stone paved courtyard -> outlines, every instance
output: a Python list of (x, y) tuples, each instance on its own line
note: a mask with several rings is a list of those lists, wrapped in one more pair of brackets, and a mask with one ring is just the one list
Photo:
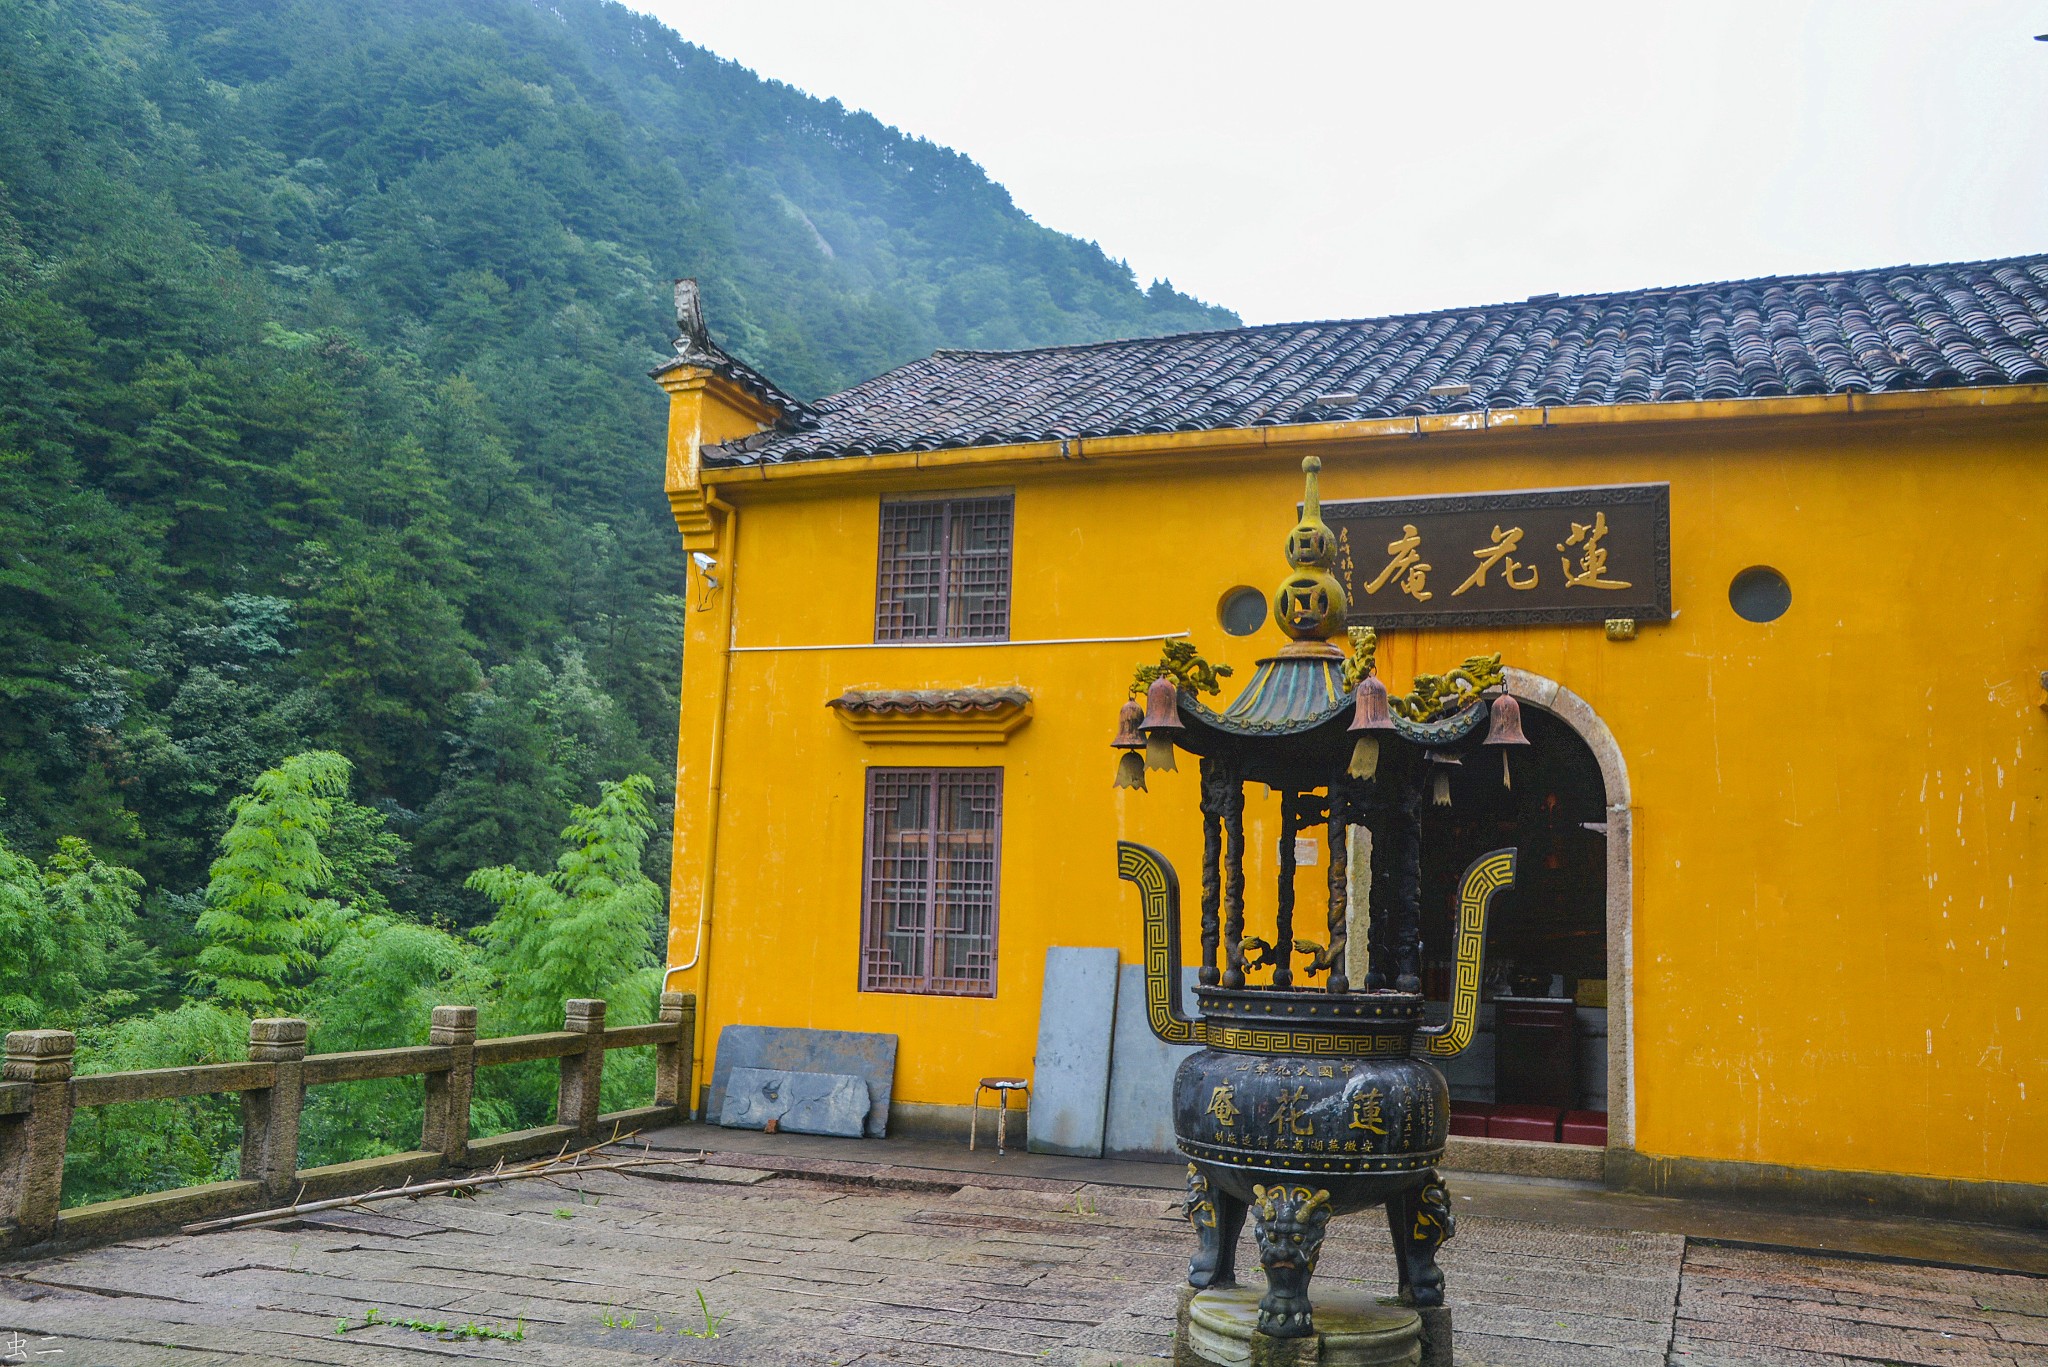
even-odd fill
[[(65, 1257), (0, 1266), (0, 1360), (54, 1364), (423, 1363), (453, 1359), (546, 1364), (981, 1364), (1023, 1361), (1086, 1367), (1155, 1362), (1164, 1355), (1189, 1239), (1170, 1190), (1046, 1178), (718, 1152), (705, 1165), (585, 1176), (580, 1189), (539, 1182), (309, 1218), (293, 1226), (144, 1239)], [(1861, 1364), (2048, 1364), (2048, 1277), (1714, 1245), (1677, 1235), (1465, 1215), (1444, 1259), (1456, 1313), (1460, 1364), (1620, 1367)], [(1333, 1225), (1318, 1280), (1392, 1287), (1382, 1222), (1363, 1215)], [(389, 1325), (335, 1332), (376, 1309), (383, 1318), (524, 1327), (524, 1342), (462, 1341)], [(715, 1339), (678, 1332), (705, 1327), (698, 1291), (719, 1321)]]

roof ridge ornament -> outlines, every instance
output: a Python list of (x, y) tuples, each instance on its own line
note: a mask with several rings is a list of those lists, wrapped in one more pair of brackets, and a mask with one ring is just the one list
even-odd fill
[(672, 281), (676, 333), (671, 344), (674, 357), (649, 372), (655, 378), (690, 369), (707, 371), (731, 384), (770, 411), (766, 414), (749, 412), (744, 415), (761, 424), (761, 430), (716, 442), (705, 442), (699, 450), (706, 466), (729, 463), (715, 456), (757, 451), (772, 437), (805, 429), (817, 421), (807, 405), (790, 395), (757, 370), (729, 354), (711, 338), (705, 316), (701, 286), (695, 278), (682, 278)]
[(713, 350), (703, 312), (700, 287), (695, 278), (681, 278), (674, 282), (675, 321), (678, 335), (673, 342), (676, 354), (684, 356)]
[(1282, 582), (1273, 596), (1274, 619), (1291, 641), (1324, 643), (1341, 632), (1348, 604), (1344, 588), (1330, 572), (1337, 560), (1337, 538), (1321, 517), (1319, 485), (1320, 458), (1308, 455), (1302, 462), (1305, 484), (1302, 516), (1287, 538), (1286, 556), (1292, 572)]

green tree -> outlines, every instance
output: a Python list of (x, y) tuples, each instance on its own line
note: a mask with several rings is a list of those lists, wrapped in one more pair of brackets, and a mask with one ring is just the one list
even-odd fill
[[(646, 800), (652, 781), (637, 775), (602, 786), (595, 806), (576, 806), (561, 838), (570, 845), (545, 877), (506, 865), (477, 871), (469, 883), (496, 906), (492, 919), (473, 933), (482, 944), (491, 993), (482, 1017), (488, 1030), (506, 1033), (560, 1028), (563, 1001), (577, 996), (606, 999), (610, 1024), (632, 1024), (652, 1019), (661, 977), (656, 947), (664, 902), (661, 889), (641, 872), (642, 851), (654, 820)], [(554, 1099), (552, 1069), (517, 1066), (492, 1070), (479, 1078), (480, 1128), (544, 1123)], [(635, 1050), (607, 1059), (603, 1104), (615, 1109), (645, 1096), (652, 1079), (652, 1061)]]
[(319, 843), (330, 833), (334, 803), (345, 795), (350, 772), (348, 761), (330, 751), (299, 754), (259, 776), (250, 791), (231, 804), (232, 821), (213, 867), (197, 929), (207, 943), (198, 956), (196, 978), (210, 996), (251, 1013), (285, 1004), (291, 985), (315, 963), (306, 945), (320, 923), (334, 919), (339, 904), (318, 895), (329, 883), (333, 870)]
[(0, 838), (0, 966), (0, 1028), (72, 1028), (96, 1014), (102, 1017), (129, 1001), (153, 973), (144, 950), (134, 936), (141, 878), (130, 870), (100, 861), (83, 841), (65, 836), (45, 869), (15, 851)]
[[(484, 999), (485, 982), (475, 945), (442, 930), (377, 913), (350, 916), (322, 953), (303, 1008), (312, 1023), (311, 1046), (321, 1052), (425, 1044), (431, 1008), (444, 1004), (477, 1004)], [(302, 1148), (311, 1163), (336, 1162), (407, 1150), (418, 1145), (424, 1096), (416, 1079), (391, 1079), (329, 1086), (310, 1091), (302, 1121)]]
[(132, 714), (117, 733), (119, 788), (150, 823), (140, 870), (160, 887), (191, 888), (203, 881), (209, 856), (227, 826), (227, 800), (286, 756), (312, 748), (313, 738), (331, 719), (316, 690), (293, 675), (292, 605), (281, 597), (235, 593), (217, 603), (193, 597), (187, 613), (154, 617), (141, 630), (121, 705)]
[(657, 964), (654, 945), (664, 907), (662, 892), (640, 869), (641, 852), (653, 825), (646, 798), (653, 784), (642, 774), (604, 785), (595, 806), (576, 806), (561, 838), (570, 843), (550, 875), (538, 875), (507, 865), (478, 870), (468, 882), (497, 908), (491, 920), (476, 931), (496, 981), (495, 1006), (507, 1026), (527, 1030), (556, 1028), (565, 998), (606, 997), (623, 1018), (649, 1019), (651, 1002), (650, 977)]
[[(579, 650), (569, 648), (554, 668), (532, 654), (492, 670), (482, 686), (463, 700), (461, 729), (453, 739), (454, 756), (415, 836), (419, 866), (449, 889), (459, 889), (472, 870), (503, 864), (537, 865), (548, 862), (573, 803), (595, 801), (604, 778), (653, 767), (654, 761), (631, 719), (594, 678)], [(482, 898), (472, 896), (475, 906), (459, 903), (462, 919), (473, 920), (486, 908)]]
[[(75, 1116), (66, 1153), (63, 1200), (70, 1205), (237, 1177), (241, 1135), (239, 1107), (233, 1096), (205, 1096), (87, 1108)], [(192, 1001), (165, 1012), (89, 1027), (79, 1035), (79, 1069), (82, 1074), (235, 1062), (246, 1059), (249, 1016), (213, 1002)]]
[[(332, 753), (309, 751), (264, 772), (231, 806), (233, 819), (198, 912), (196, 976), (211, 988), (212, 998), (107, 1022), (108, 1009), (138, 1000), (122, 983), (140, 971), (119, 952), (134, 916), (136, 876), (92, 861), (79, 843), (69, 840), (44, 874), (0, 846), (0, 937), (25, 929), (42, 937), (22, 953), (43, 986), (32, 1020), (62, 1024), (83, 1016), (87, 1069), (164, 1066), (237, 1057), (251, 1014), (302, 1013), (313, 1023), (312, 1047), (328, 1051), (422, 1042), (431, 1005), (480, 1000), (482, 978), (475, 944), (390, 914), (380, 886), (406, 853), (379, 814), (347, 799), (348, 764)], [(231, 1104), (199, 1100), (97, 1110), (83, 1121), (66, 1198), (75, 1201), (133, 1192), (138, 1174), (144, 1189), (210, 1180), (225, 1173), (233, 1147)], [(420, 1120), (419, 1088), (391, 1081), (322, 1087), (308, 1098), (301, 1147), (307, 1163), (338, 1161), (405, 1149), (416, 1142)], [(38, 885), (42, 895), (39, 922), (8, 914)], [(0, 938), (0, 954), (18, 948)]]

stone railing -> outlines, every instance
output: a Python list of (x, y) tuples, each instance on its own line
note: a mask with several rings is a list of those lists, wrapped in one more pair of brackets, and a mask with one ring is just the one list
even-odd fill
[[(87, 1243), (229, 1214), (374, 1189), (446, 1169), (472, 1168), (594, 1142), (611, 1133), (686, 1120), (696, 998), (686, 993), (663, 993), (656, 1023), (606, 1029), (604, 1000), (570, 999), (562, 1031), (478, 1041), (474, 1006), (435, 1006), (426, 1046), (308, 1055), (305, 1020), (273, 1017), (251, 1021), (247, 1062), (73, 1076), (74, 1035), (57, 1029), (7, 1033), (0, 1079), (0, 1253)], [(88, 1107), (238, 1093), (244, 1122), (238, 1179), (61, 1209), (61, 1194), (67, 1137), (75, 1110)], [(420, 1148), (383, 1157), (301, 1169), (298, 1164), (300, 1114), (308, 1086), (414, 1076), (425, 1079), (425, 1112)], [(557, 1058), (560, 1070), (555, 1124), (478, 1139), (471, 1136), (470, 1107), (476, 1068)], [(657, 1052), (653, 1105), (600, 1115), (599, 1100), (606, 1050), (651, 1044)]]

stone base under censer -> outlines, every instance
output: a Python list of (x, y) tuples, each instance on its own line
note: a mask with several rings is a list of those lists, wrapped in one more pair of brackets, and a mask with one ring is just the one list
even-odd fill
[(1256, 1331), (1260, 1290), (1249, 1286), (1198, 1290), (1182, 1288), (1175, 1338), (1175, 1367), (1450, 1367), (1450, 1313), (1440, 1306), (1422, 1311), (1384, 1302), (1364, 1292), (1325, 1290), (1317, 1295), (1314, 1308), (1315, 1334), (1303, 1338), (1279, 1339)]

